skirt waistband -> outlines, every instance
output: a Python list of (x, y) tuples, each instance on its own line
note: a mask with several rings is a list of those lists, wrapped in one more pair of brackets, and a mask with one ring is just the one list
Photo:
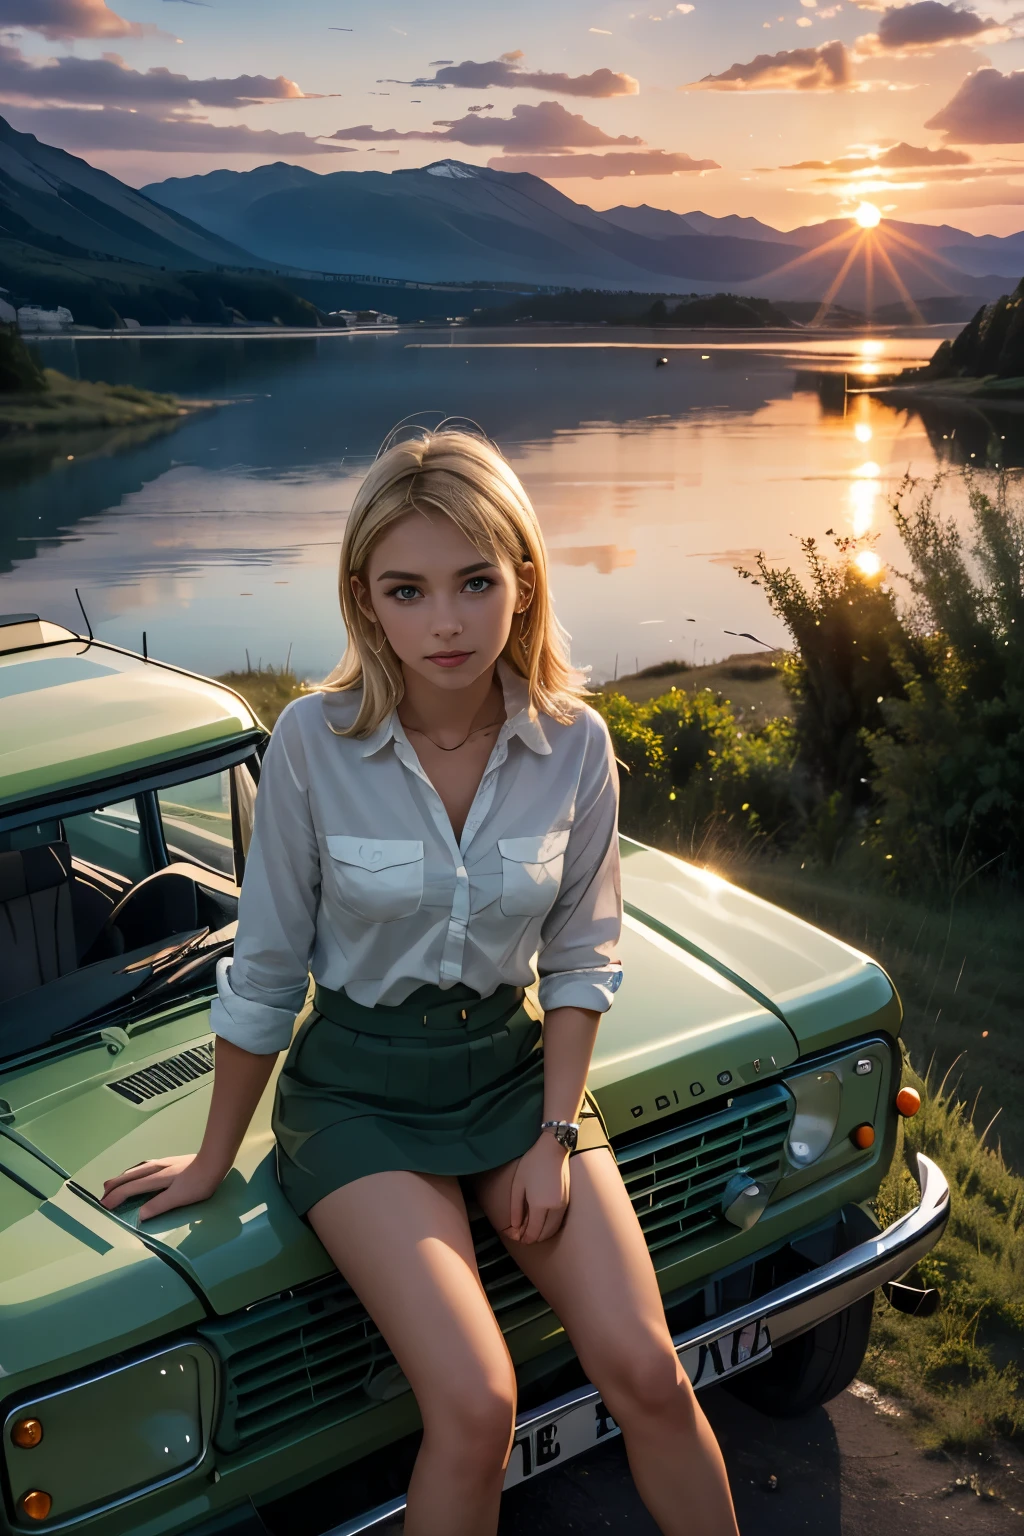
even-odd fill
[(447, 989), (429, 985), (422, 986), (400, 1004), (369, 1007), (356, 1003), (342, 991), (333, 991), (316, 984), (312, 1006), (322, 1017), (351, 1031), (388, 1037), (401, 1037), (448, 1034), (463, 1038), (493, 1033), (507, 1022), (522, 1004), (525, 989), (504, 984), (486, 999), (462, 985)]

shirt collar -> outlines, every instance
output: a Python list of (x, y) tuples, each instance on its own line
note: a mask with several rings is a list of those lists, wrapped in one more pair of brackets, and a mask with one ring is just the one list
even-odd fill
[(538, 711), (531, 705), (527, 680), (513, 670), (503, 659), (498, 659), (497, 674), (503, 690), (507, 720), (502, 733), (505, 737), (518, 736), (529, 749), (540, 755), (548, 755), (552, 750), (542, 725)]
[[(499, 659), (497, 666), (498, 679), (502, 687), (507, 719), (502, 727), (499, 739), (506, 741), (515, 735), (530, 749), (538, 755), (549, 755), (551, 749), (538, 712), (530, 703), (527, 680), (514, 671), (503, 659)], [(361, 754), (365, 759), (375, 754), (391, 741), (408, 743), (396, 711), (392, 711), (363, 742)]]

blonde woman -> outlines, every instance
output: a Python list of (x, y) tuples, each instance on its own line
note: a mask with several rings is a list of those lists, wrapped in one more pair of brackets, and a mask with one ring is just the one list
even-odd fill
[[(377, 460), (358, 491), (344, 532), (339, 592), (349, 649), (322, 689), (293, 703), (281, 714), (263, 766), (233, 962), (223, 962), (212, 1022), (218, 1038), (212, 1108), (199, 1154), (147, 1163), (107, 1182), (106, 1205), (151, 1192), (141, 1219), (210, 1197), (228, 1172), (280, 1051), (287, 1050), (274, 1109), (280, 1182), (375, 1321), (415, 1392), (425, 1431), (408, 1494), (406, 1536), (493, 1536), (515, 1415), (515, 1370), (479, 1278), (462, 1188), (470, 1189), (520, 1267), (553, 1308), (622, 1432), (639, 1493), (665, 1536), (736, 1536), (735, 1518), (720, 1450), (673, 1351), (648, 1250), (585, 1085), (598, 1023), (621, 981), (616, 769), (605, 724), (579, 697), (550, 599), (545, 548), (535, 513), (518, 479), (491, 444), (466, 432), (437, 431), (394, 445)], [(544, 1034), (522, 1003), (536, 960)], [(310, 971), (315, 981), (314, 1012), (291, 1041)]]

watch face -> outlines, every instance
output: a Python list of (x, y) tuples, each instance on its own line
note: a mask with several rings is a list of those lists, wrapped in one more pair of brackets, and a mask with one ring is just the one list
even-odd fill
[(569, 1152), (573, 1152), (576, 1148), (578, 1139), (578, 1127), (575, 1125), (568, 1125), (561, 1135), (560, 1139)]

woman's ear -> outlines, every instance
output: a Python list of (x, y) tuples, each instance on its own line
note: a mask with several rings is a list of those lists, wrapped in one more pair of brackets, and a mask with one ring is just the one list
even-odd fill
[(518, 592), (516, 611), (522, 613), (530, 607), (536, 590), (536, 570), (533, 562), (528, 560), (519, 565), (516, 572), (516, 577)]
[(357, 606), (364, 616), (372, 623), (378, 623), (377, 617), (371, 603), (369, 593), (361, 577), (357, 574), (351, 574), (350, 583), (352, 593)]

